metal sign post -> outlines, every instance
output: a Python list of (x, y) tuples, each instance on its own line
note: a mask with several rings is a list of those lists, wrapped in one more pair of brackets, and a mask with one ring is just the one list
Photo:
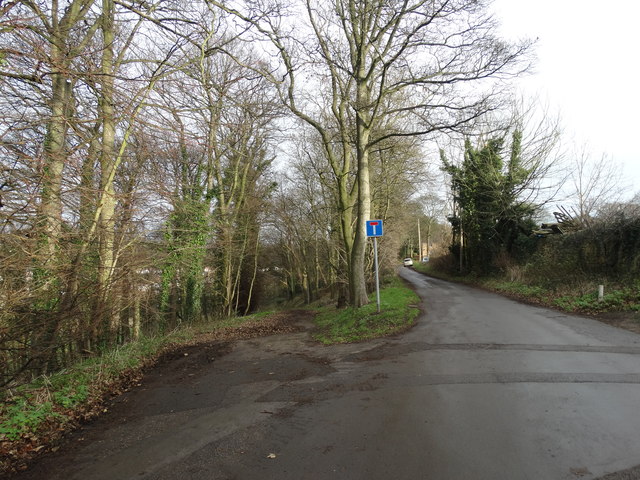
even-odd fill
[(370, 220), (366, 222), (366, 232), (368, 237), (373, 237), (374, 253), (375, 276), (376, 286), (377, 312), (380, 313), (380, 303), (379, 280), (378, 255), (377, 246), (377, 237), (383, 236), (383, 224), (382, 220)]
[(375, 276), (376, 284), (376, 289), (377, 309), (377, 313), (380, 313), (380, 303), (379, 280), (378, 258), (377, 245), (377, 237), (373, 237), (374, 251)]

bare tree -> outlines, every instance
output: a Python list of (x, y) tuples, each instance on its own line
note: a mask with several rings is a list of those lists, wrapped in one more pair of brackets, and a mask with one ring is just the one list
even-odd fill
[(12, 208), (1, 212), (4, 232), (23, 245), (21, 249), (20, 273), (25, 282), (13, 284), (25, 292), (22, 303), (12, 303), (12, 310), (4, 312), (16, 334), (10, 342), (22, 353), (22, 367), (42, 371), (71, 359), (83, 349), (90, 350), (97, 341), (108, 343), (122, 338), (117, 330), (120, 306), (115, 287), (118, 262), (127, 243), (116, 239), (117, 219), (127, 222), (127, 215), (117, 217), (118, 206), (128, 208), (117, 190), (119, 169), (127, 157), (129, 139), (144, 101), (172, 55), (171, 36), (163, 35), (165, 51), (156, 57), (135, 57), (134, 49), (151, 41), (138, 42), (140, 29), (158, 25), (147, 16), (157, 7), (149, 3), (144, 6), (147, 15), (139, 16), (109, 0), (71, 0), (62, 2), (16, 1), (2, 6), (2, 25), (0, 40), (3, 62), (0, 68), (2, 122), (0, 127), (2, 172), (3, 204)]
[[(472, 0), (400, 1), (361, 0), (357, 2), (341, 0), (319, 5), (308, 0), (295, 3), (289, 10), (270, 2), (270, 10), (259, 10), (256, 3), (234, 4), (210, 1), (250, 24), (272, 43), (281, 61), (279, 72), (267, 72), (279, 86), (282, 99), (292, 112), (316, 129), (322, 140), (327, 158), (339, 187), (343, 240), (348, 254), (351, 303), (357, 307), (367, 303), (364, 269), (366, 240), (365, 225), (371, 214), (370, 181), (370, 153), (378, 144), (392, 138), (463, 129), (495, 106), (496, 88), (486, 80), (520, 72), (527, 67), (522, 62), (531, 46), (528, 42), (511, 46), (493, 36), (495, 23), (486, 13), (486, 2)], [(295, 21), (283, 16), (286, 11), (297, 15)], [(348, 180), (350, 173), (355, 173), (355, 182), (350, 185)]]
[(271, 163), (272, 124), (281, 109), (272, 86), (263, 78), (218, 52), (222, 47), (247, 63), (254, 63), (254, 54), (240, 43), (220, 34), (223, 27), (219, 19), (207, 12), (198, 22), (199, 32), (192, 37), (193, 43), (179, 48), (186, 65), (161, 82), (144, 117), (157, 139), (157, 160), (155, 182), (169, 209), (164, 226), (168, 252), (162, 267), (161, 308), (173, 322), (190, 320), (199, 317), (203, 306), (205, 315), (231, 315), (251, 309), (257, 268), (258, 214), (264, 203), (269, 186), (262, 181)]
[(624, 179), (622, 166), (604, 154), (595, 160), (588, 151), (586, 144), (581, 150), (573, 155), (569, 167), (569, 180), (572, 190), (569, 194), (569, 200), (573, 200), (577, 219), (584, 225), (588, 225), (593, 218), (604, 207), (608, 204), (614, 204), (619, 202), (625, 193)]

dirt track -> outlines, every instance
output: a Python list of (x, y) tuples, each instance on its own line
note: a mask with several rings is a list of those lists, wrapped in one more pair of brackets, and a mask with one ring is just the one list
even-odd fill
[[(300, 310), (280, 314), (266, 323), (258, 323), (209, 337), (196, 344), (175, 348), (161, 357), (154, 367), (147, 370), (142, 380), (129, 391), (111, 400), (105, 407), (106, 414), (71, 434), (57, 451), (35, 461), (29, 470), (11, 477), (17, 479), (130, 478), (134, 469), (138, 478), (143, 477), (173, 457), (159, 449), (160, 437), (171, 437), (167, 450), (182, 450), (178, 455), (184, 455), (196, 450), (202, 442), (188, 435), (180, 440), (169, 435), (188, 426), (194, 433), (204, 424), (200, 432), (208, 442), (245, 428), (250, 429), (252, 425), (272, 416), (286, 418), (295, 407), (319, 400), (324, 394), (316, 391), (289, 391), (287, 385), (313, 377), (321, 377), (335, 372), (330, 359), (324, 356), (326, 348), (311, 340), (309, 335), (313, 325), (311, 312)], [(362, 347), (347, 345), (331, 349), (334, 353), (356, 351)], [(246, 415), (237, 405), (245, 406), (248, 401), (261, 407)], [(212, 437), (202, 415), (205, 410), (211, 413)], [(231, 445), (220, 441), (219, 452), (228, 452)], [(271, 401), (262, 397), (271, 390), (270, 396), (290, 398)], [(121, 466), (114, 469), (108, 466), (116, 456)], [(339, 391), (341, 386), (329, 385), (326, 390)], [(220, 419), (230, 420), (220, 428)], [(149, 441), (150, 449), (140, 446)], [(129, 458), (128, 449), (136, 451)]]

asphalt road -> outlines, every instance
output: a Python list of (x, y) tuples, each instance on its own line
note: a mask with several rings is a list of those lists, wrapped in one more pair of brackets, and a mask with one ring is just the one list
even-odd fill
[(308, 331), (237, 342), (233, 345), (201, 347), (150, 373), (138, 388), (119, 399), (101, 420), (79, 432), (69, 444), (18, 478), (59, 480), (92, 479), (218, 479), (304, 479), (553, 480), (557, 479), (640, 478), (640, 413), (640, 336), (587, 319), (522, 304), (479, 290), (429, 278), (404, 268), (400, 274), (415, 285), (424, 302), (425, 313), (412, 330), (400, 336), (364, 344), (324, 347), (309, 341)]

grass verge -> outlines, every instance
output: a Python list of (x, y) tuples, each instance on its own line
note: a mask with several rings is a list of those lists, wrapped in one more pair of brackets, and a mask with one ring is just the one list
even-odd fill
[(319, 308), (315, 320), (318, 330), (314, 335), (315, 339), (325, 344), (346, 343), (358, 342), (389, 335), (401, 332), (411, 327), (419, 313), (419, 297), (398, 278), (394, 278), (388, 285), (381, 289), (380, 294), (381, 312), (377, 313), (376, 297), (375, 292), (369, 296), (370, 304), (359, 308), (350, 307), (341, 309), (330, 307)]
[(576, 282), (550, 287), (509, 280), (499, 277), (455, 276), (435, 270), (428, 265), (420, 264), (415, 266), (416, 270), (428, 275), (443, 279), (477, 286), (531, 303), (558, 309), (568, 312), (592, 315), (615, 312), (640, 312), (640, 281), (626, 283), (601, 281), (605, 286), (605, 292), (601, 301), (598, 297), (598, 281), (576, 283)]

